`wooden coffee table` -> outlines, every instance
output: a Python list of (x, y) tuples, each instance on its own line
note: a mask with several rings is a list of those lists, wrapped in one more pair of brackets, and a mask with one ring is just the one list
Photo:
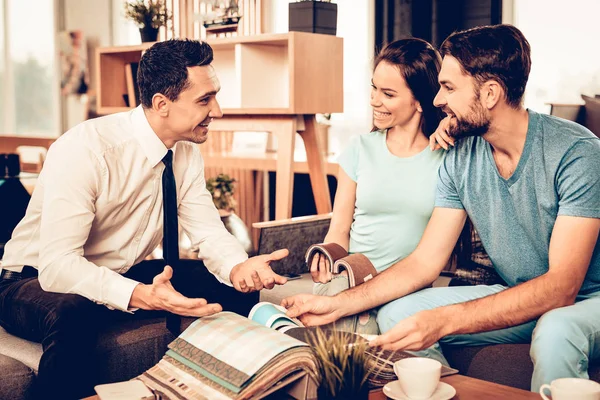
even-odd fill
[[(504, 400), (508, 399), (515, 400), (539, 400), (539, 394), (494, 383), (464, 376), (458, 374), (442, 378), (442, 381), (449, 384), (455, 388), (457, 393), (452, 400)], [(376, 391), (371, 392), (369, 396), (369, 400), (387, 400), (381, 389)], [(92, 396), (83, 400), (99, 400), (98, 396)]]
[[(539, 394), (510, 387), (457, 374), (442, 378), (442, 381), (454, 387), (457, 393), (453, 398), (455, 400), (502, 400), (506, 399), (517, 400), (540, 400)], [(383, 394), (382, 390), (372, 392), (369, 396), (369, 400), (385, 400), (388, 398)]]

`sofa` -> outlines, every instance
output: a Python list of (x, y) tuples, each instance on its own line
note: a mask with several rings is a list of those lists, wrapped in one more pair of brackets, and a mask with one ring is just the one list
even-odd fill
[[(157, 363), (166, 351), (168, 344), (176, 337), (166, 327), (164, 317), (147, 320), (123, 322), (101, 333), (97, 349), (99, 357), (101, 375), (98, 380), (102, 383), (123, 381), (133, 378)], [(285, 285), (261, 292), (261, 300), (279, 303), (282, 298), (298, 293), (311, 292), (312, 282), (304, 262), (304, 253), (311, 244), (322, 241), (328, 229), (331, 215), (324, 215), (253, 224), (259, 231), (258, 253), (264, 254), (283, 247), (290, 249), (290, 257), (272, 264), (277, 273), (293, 275), (300, 274), (300, 279), (291, 280)], [(533, 367), (529, 355), (529, 344), (510, 344), (504, 345), (461, 347), (444, 347), (444, 352), (450, 364), (464, 375), (528, 390)], [(41, 345), (14, 336), (0, 329), (0, 400), (35, 400), (35, 377), (42, 352)], [(457, 285), (498, 282), (499, 278), (486, 263), (480, 244), (475, 238), (471, 243), (470, 263), (454, 260), (434, 285)], [(592, 364), (589, 370), (591, 378), (600, 382), (600, 364)], [(194, 319), (185, 318), (182, 324), (182, 329)], [(457, 248), (455, 259), (460, 259), (461, 249)], [(465, 236), (474, 235), (469, 229), (465, 229)]]

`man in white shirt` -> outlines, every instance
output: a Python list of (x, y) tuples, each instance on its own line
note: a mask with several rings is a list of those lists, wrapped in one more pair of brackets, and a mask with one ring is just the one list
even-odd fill
[[(288, 250), (279, 250), (271, 254), (248, 258), (239, 242), (226, 231), (205, 185), (203, 162), (197, 145), (206, 141), (210, 120), (223, 116), (216, 98), (220, 85), (212, 65), (213, 52), (209, 44), (187, 40), (173, 40), (155, 44), (142, 56), (137, 77), (142, 105), (134, 110), (87, 121), (66, 132), (51, 148), (25, 215), (5, 247), (0, 283), (0, 325), (13, 334), (42, 343), (44, 352), (40, 362), (37, 385), (46, 398), (77, 398), (91, 394), (94, 382), (94, 350), (98, 328), (137, 310), (158, 310), (186, 316), (207, 316), (225, 309), (246, 315), (258, 299), (258, 291), (287, 281), (270, 269), (269, 262), (285, 257)], [(179, 260), (177, 242), (177, 223), (198, 248), (200, 260)], [(166, 261), (143, 261), (162, 242)]]

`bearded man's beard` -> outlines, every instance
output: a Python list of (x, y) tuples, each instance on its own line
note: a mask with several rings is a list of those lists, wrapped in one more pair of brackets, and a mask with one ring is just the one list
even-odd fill
[(460, 120), (455, 114), (448, 130), (448, 134), (455, 139), (459, 139), (467, 137), (480, 136), (484, 135), (489, 130), (490, 124), (490, 120), (481, 104), (477, 101), (474, 101), (470, 108), (470, 113)]

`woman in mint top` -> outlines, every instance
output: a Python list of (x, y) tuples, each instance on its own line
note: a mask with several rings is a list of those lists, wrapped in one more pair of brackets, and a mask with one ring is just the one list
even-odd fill
[[(434, 132), (442, 118), (441, 110), (433, 106), (433, 100), (439, 88), (437, 78), (441, 62), (439, 54), (428, 42), (412, 38), (395, 41), (386, 46), (375, 59), (371, 93), (374, 127), (372, 132), (353, 137), (338, 159), (340, 169), (331, 225), (323, 242), (339, 244), (351, 253), (361, 253), (368, 257), (379, 273), (411, 253), (418, 244), (433, 211), (438, 168), (444, 156), (443, 150), (431, 151), (429, 147), (429, 136)], [(326, 259), (315, 257), (310, 270), (315, 284), (314, 293), (322, 295), (333, 295), (348, 288), (346, 276), (332, 277)], [(352, 323), (335, 323), (340, 329), (360, 331), (364, 333), (376, 333), (376, 322), (367, 315), (360, 318), (362, 328)]]

